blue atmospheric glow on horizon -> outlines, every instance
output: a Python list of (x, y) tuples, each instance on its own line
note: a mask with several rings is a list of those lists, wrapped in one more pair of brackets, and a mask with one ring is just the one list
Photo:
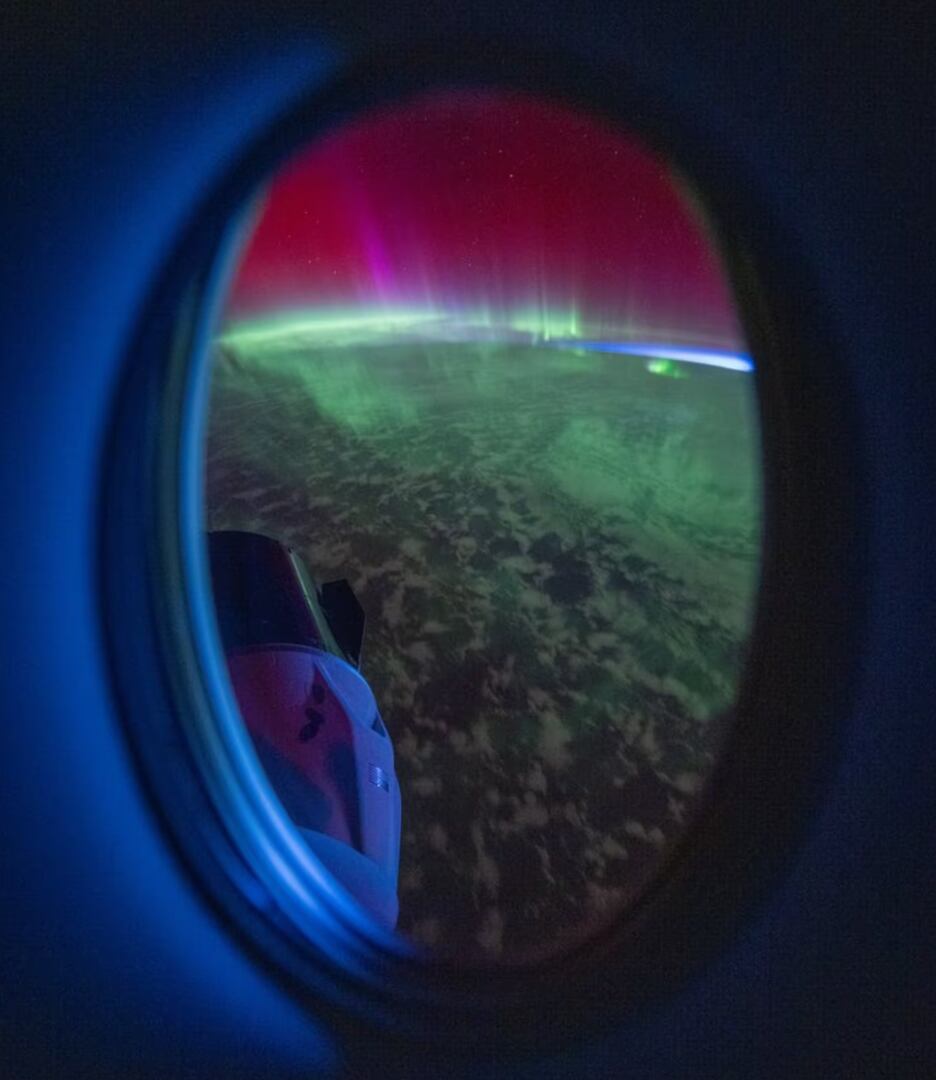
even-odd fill
[(591, 351), (604, 352), (678, 361), (740, 372), (754, 372), (754, 362), (749, 354), (702, 347), (661, 343), (641, 342), (587, 341), (574, 339), (560, 341), (552, 340), (551, 345), (573, 347)]

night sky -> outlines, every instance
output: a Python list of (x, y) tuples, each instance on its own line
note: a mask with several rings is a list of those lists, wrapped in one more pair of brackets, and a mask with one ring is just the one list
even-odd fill
[(229, 321), (296, 310), (432, 309), (456, 316), (484, 312), (495, 326), (522, 309), (548, 320), (573, 312), (588, 334), (607, 338), (640, 335), (733, 348), (739, 344), (739, 333), (723, 275), (698, 218), (677, 191), (665, 165), (623, 133), (582, 113), (518, 95), (449, 92), (365, 117), (312, 144), (279, 172), (266, 194), (229, 298)]

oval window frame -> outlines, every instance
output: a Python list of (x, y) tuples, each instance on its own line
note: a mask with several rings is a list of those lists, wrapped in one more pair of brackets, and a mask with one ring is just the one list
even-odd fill
[[(299, 999), (319, 1009), (328, 1001), (336, 1023), (354, 1025), (364, 1017), (380, 1027), (472, 1052), (481, 1034), (493, 1049), (501, 1038), (544, 1045), (673, 991), (723, 947), (792, 858), (835, 757), (836, 718), (846, 712), (848, 686), (841, 678), (860, 618), (836, 583), (838, 566), (861, 557), (856, 506), (846, 503), (847, 443), (819, 437), (830, 400), (830, 379), (816, 377), (824, 355), (821, 314), (808, 309), (808, 285), (793, 256), (778, 264), (765, 256), (782, 249), (782, 239), (742, 183), (743, 170), (707, 150), (703, 136), (640, 88), (558, 56), (512, 55), (511, 78), (504, 78), (507, 55), (460, 41), (450, 49), (409, 55), (405, 70), (389, 70), (371, 57), (301, 104), (253, 142), (204, 202), (157, 282), (128, 356), (126, 379), (118, 397), (105, 465), (100, 568), (111, 660), (131, 749), (168, 837), (211, 903), (238, 937)], [(199, 522), (207, 337), (251, 194), (294, 149), (366, 110), (442, 88), (474, 87), (531, 93), (597, 115), (633, 134), (688, 178), (709, 215), (757, 369), (764, 489), (761, 579), (749, 652), (726, 745), (707, 787), (707, 803), (635, 908), (561, 957), (522, 967), (458, 963), (418, 953), (393, 935), (381, 935), (312, 867), (308, 907), (298, 911), (275, 886), (304, 862), (284, 835), (253, 835), (242, 789), (229, 783), (245, 766), (244, 746), (235, 737), (225, 758), (211, 757), (220, 714), (230, 723), (233, 703), (205, 608), (209, 578), (194, 535)], [(835, 382), (841, 424), (850, 401), (841, 381)], [(825, 600), (820, 621), (804, 620), (819, 597)], [(151, 671), (142, 700), (135, 671)], [(830, 507), (828, 490), (842, 492)]]

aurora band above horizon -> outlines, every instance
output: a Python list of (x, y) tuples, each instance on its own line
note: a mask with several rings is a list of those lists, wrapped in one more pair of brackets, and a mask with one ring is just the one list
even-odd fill
[(667, 163), (623, 130), (586, 113), (517, 93), (461, 91), (432, 94), (360, 115), (303, 148), (276, 174), (259, 200), (226, 300), (222, 323), (225, 332), (250, 327), (269, 341), (274, 325), (304, 321), (351, 332), (414, 329), (464, 340), (530, 340), (555, 346), (565, 339), (580, 348), (627, 353), (642, 345), (682, 363), (710, 363), (747, 370), (743, 338), (728, 280), (697, 197)]
[(524, 313), (499, 325), (492, 323), (489, 318), (459, 318), (428, 310), (376, 310), (291, 313), (238, 323), (225, 328), (217, 339), (219, 343), (237, 348), (284, 345), (290, 349), (300, 344), (334, 345), (335, 334), (351, 334), (356, 344), (392, 344), (404, 341), (435, 342), (471, 342), (537, 345), (554, 349), (575, 349), (706, 366), (740, 372), (753, 372), (754, 366), (751, 355), (739, 351), (677, 341), (580, 337), (575, 332), (574, 319), (567, 316), (538, 326)]

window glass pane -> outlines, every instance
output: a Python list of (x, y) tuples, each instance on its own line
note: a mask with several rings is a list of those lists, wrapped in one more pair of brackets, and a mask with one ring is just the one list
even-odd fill
[(206, 481), (207, 519), (220, 626), (244, 720), (284, 807), (323, 862), (379, 920), (420, 943), (465, 955), (512, 959), (559, 947), (632, 903), (662, 866), (695, 814), (730, 719), (755, 601), (760, 551), (760, 451), (754, 379), (728, 283), (697, 204), (664, 161), (624, 131), (570, 108), (511, 93), (442, 93), (364, 116), (305, 147), (282, 168), (259, 199), (214, 347)]

